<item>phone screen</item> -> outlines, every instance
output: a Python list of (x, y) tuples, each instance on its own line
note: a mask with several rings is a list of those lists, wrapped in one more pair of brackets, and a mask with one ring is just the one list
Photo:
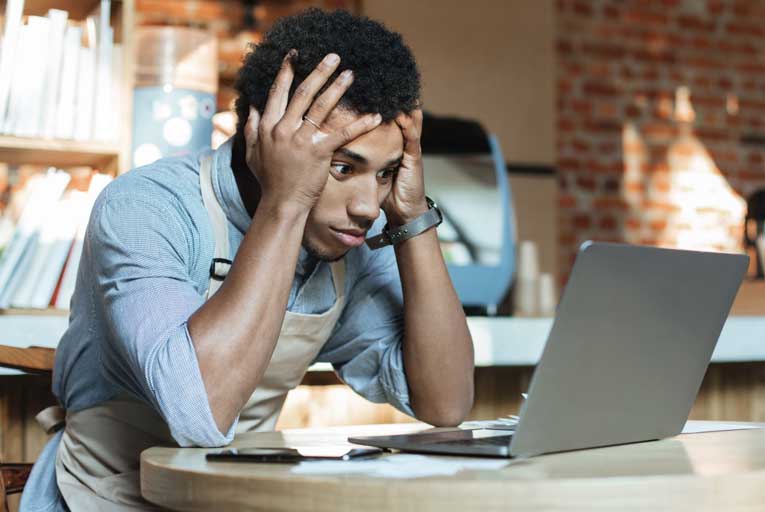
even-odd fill
[(348, 460), (376, 456), (383, 452), (381, 448), (317, 447), (306, 447), (304, 448), (233, 448), (207, 454), (206, 459), (212, 461), (268, 462), (297, 462), (305, 460)]

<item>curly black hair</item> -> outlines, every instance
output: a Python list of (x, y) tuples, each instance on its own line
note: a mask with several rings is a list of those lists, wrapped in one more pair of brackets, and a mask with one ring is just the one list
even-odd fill
[(298, 55), (292, 60), (295, 74), (290, 93), (290, 98), (297, 87), (328, 53), (334, 52), (341, 57), (340, 65), (324, 87), (329, 85), (340, 72), (350, 68), (354, 73), (354, 81), (341, 100), (340, 105), (358, 114), (379, 113), (385, 122), (391, 120), (400, 112), (409, 113), (420, 105), (420, 76), (412, 53), (399, 34), (391, 31), (378, 22), (343, 11), (325, 12), (314, 7), (299, 14), (280, 19), (265, 36), (262, 42), (252, 47), (244, 59), (235, 86), (239, 94), (235, 104), (238, 118), (237, 132), (241, 134), (252, 106), (262, 113), (265, 107), (269, 90), (289, 49), (297, 49)]

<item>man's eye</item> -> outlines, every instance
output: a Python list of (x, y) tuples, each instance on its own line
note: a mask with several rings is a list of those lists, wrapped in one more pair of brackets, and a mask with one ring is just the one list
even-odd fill
[(330, 167), (332, 173), (335, 177), (340, 178), (346, 177), (352, 174), (352, 166), (347, 164), (339, 163), (332, 163)]
[(391, 179), (395, 176), (397, 172), (397, 168), (390, 168), (379, 171), (377, 175), (378, 178), (384, 181), (387, 181)]

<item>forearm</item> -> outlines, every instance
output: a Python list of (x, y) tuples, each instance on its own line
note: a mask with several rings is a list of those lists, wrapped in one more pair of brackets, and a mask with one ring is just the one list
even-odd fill
[(462, 307), (451, 282), (441, 252), (435, 228), (395, 246), (396, 256), (403, 289), (405, 324), (403, 355), (412, 408), (419, 419), (438, 426), (455, 425), (462, 421), (472, 407), (474, 358), (472, 341)]
[(226, 432), (258, 384), (268, 365), (281, 329), (303, 235), (307, 211), (261, 202), (246, 233), (227, 277), (219, 291), (189, 318), (188, 327), (196, 352), (211, 411), (220, 430)]

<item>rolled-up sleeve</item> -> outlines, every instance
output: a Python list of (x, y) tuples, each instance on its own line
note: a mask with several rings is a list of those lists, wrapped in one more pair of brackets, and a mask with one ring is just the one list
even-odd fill
[(345, 308), (332, 335), (317, 359), (318, 361), (332, 363), (339, 377), (356, 392), (370, 401), (378, 403), (388, 403), (408, 415), (414, 416), (410, 403), (408, 386), (404, 369), (402, 348), (404, 327), (402, 290), (393, 248), (385, 248), (368, 255), (362, 271), (349, 292)]
[(188, 319), (204, 302), (190, 275), (188, 258), (193, 257), (191, 228), (183, 220), (182, 213), (171, 206), (132, 197), (114, 197), (99, 202), (94, 210), (86, 240), (87, 250), (92, 251), (96, 286), (96, 302), (102, 308), (110, 333), (102, 349), (107, 368), (121, 383), (153, 405), (165, 420), (175, 440), (182, 446), (219, 446), (227, 444), (233, 439), (236, 421), (226, 433), (221, 433), (217, 427), (209, 405), (196, 354), (187, 326)]

